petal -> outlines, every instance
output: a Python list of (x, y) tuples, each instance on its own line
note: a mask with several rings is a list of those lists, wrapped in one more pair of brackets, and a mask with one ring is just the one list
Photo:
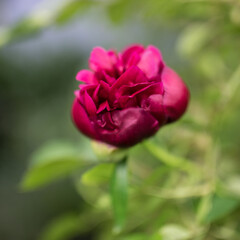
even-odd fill
[(110, 85), (111, 85), (117, 80), (113, 77), (109, 76), (106, 72), (107, 71), (103, 71), (103, 75), (104, 77), (106, 82)]
[(171, 122), (176, 120), (181, 117), (183, 113), (184, 113), (187, 107), (190, 95), (190, 94), (186, 86), (179, 76), (170, 68), (166, 66), (163, 69), (162, 76), (162, 80), (164, 91), (163, 105), (164, 105), (165, 112), (168, 117), (168, 122)]
[(80, 90), (75, 90), (74, 93), (75, 97), (79, 98), (80, 96)]
[(136, 65), (136, 67), (139, 62), (141, 58), (141, 55), (139, 53), (135, 52), (131, 55), (131, 56), (126, 64), (126, 68), (128, 68), (135, 65)]
[(158, 121), (149, 113), (140, 108), (128, 108), (123, 110), (117, 110), (112, 112), (112, 120), (115, 126), (114, 130), (108, 130), (111, 128), (107, 128), (108, 123), (104, 128), (97, 126), (95, 126), (99, 136), (100, 140), (109, 144), (119, 147), (129, 147), (139, 142), (148, 137), (152, 136), (157, 131), (159, 127), (158, 125)]
[(98, 139), (92, 123), (89, 118), (86, 112), (81, 104), (78, 100), (79, 99), (75, 98), (72, 108), (72, 119), (77, 128), (84, 134), (91, 138)]
[(131, 67), (118, 78), (115, 83), (111, 86), (109, 100), (111, 101), (109, 102), (114, 102), (120, 94), (118, 94), (119, 89), (124, 85), (129, 86), (136, 84), (136, 83), (147, 82), (147, 79), (143, 72), (138, 68), (139, 67), (134, 66), (132, 67)]
[(146, 111), (150, 112), (158, 121), (159, 122), (159, 126), (161, 126), (165, 124), (167, 120), (167, 118), (164, 111), (163, 102), (163, 95), (159, 94), (154, 94), (148, 97), (149, 98), (144, 98), (141, 103), (141, 107)]
[(127, 85), (132, 85), (136, 83), (140, 83), (147, 82), (147, 79), (144, 74), (138, 67), (134, 66), (132, 66), (119, 77), (113, 85), (112, 84), (111, 90), (114, 90), (120, 87), (120, 86)]
[(83, 94), (83, 105), (85, 108), (89, 116), (91, 116), (95, 115), (97, 110), (95, 104), (93, 100), (89, 95), (87, 91), (84, 91)]
[(159, 94), (163, 93), (162, 89), (162, 85), (161, 83), (157, 83), (151, 84), (148, 83), (148, 85), (141, 84), (143, 87), (138, 90), (137, 88), (136, 91), (130, 96), (133, 97), (140, 94), (143, 96), (141, 97), (146, 97), (151, 96), (149, 95), (156, 93), (154, 94)]
[[(157, 94), (161, 95), (163, 94), (163, 90), (162, 83), (141, 83), (131, 86), (127, 86), (125, 85), (121, 87), (120, 88), (116, 93), (116, 97), (119, 103), (120, 103), (120, 107), (125, 108), (131, 106), (141, 106), (141, 104), (144, 100), (148, 99), (150, 95)], [(124, 106), (125, 103), (128, 106)]]
[(92, 51), (90, 55), (89, 63), (90, 67), (93, 71), (97, 71), (101, 69), (108, 70), (112, 70), (114, 64), (116, 64), (117, 58), (116, 54), (113, 54), (113, 51), (107, 51), (103, 48), (99, 47), (95, 47)]
[(101, 112), (106, 109), (108, 111), (110, 111), (110, 107), (107, 101), (106, 101), (102, 103), (101, 103), (98, 108), (97, 110), (97, 114)]
[(76, 80), (84, 82), (88, 84), (94, 84), (98, 81), (94, 78), (94, 73), (88, 70), (82, 70), (78, 72), (76, 76)]
[(148, 78), (151, 78), (155, 76), (159, 73), (160, 68), (163, 63), (161, 52), (155, 47), (150, 45), (146, 49), (143, 53), (141, 57), (141, 59), (137, 66), (145, 73)]
[(143, 46), (139, 44), (135, 44), (135, 45), (130, 46), (124, 50), (121, 57), (123, 64), (127, 64), (130, 60), (133, 54), (134, 55), (140, 55), (144, 50), (144, 46)]

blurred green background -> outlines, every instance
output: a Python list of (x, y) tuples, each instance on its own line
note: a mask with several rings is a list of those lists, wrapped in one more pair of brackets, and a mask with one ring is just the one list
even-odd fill
[[(1, 144), (0, 181), (0, 240), (75, 240), (79, 239), (164, 240), (240, 240), (240, 234), (240, 96), (240, 2), (236, 0), (100, 0), (59, 1), (12, 0), (0, 0), (0, 99), (1, 117), (0, 140)], [(81, 68), (87, 68), (87, 60), (92, 47), (99, 46), (120, 50), (127, 45), (135, 42), (155, 45), (161, 49), (165, 61), (181, 75), (191, 91), (191, 103), (185, 116), (178, 122), (165, 127), (157, 135), (146, 142), (131, 149), (128, 164), (130, 185), (127, 223), (123, 231), (119, 234), (112, 233), (113, 218), (109, 201), (108, 182), (112, 168), (107, 167), (100, 168), (79, 180), (82, 173), (73, 172), (80, 167), (75, 159), (91, 158), (95, 149), (90, 142), (75, 129), (70, 118), (71, 103), (74, 97), (73, 92), (78, 85), (75, 81), (75, 75)], [(27, 171), (29, 163), (35, 161), (34, 167)], [(59, 159), (68, 165), (60, 166)], [(46, 165), (56, 160), (56, 165)], [(37, 161), (43, 161), (40, 168)], [(20, 184), (26, 171), (25, 180)], [(39, 153), (35, 151), (43, 146)]]

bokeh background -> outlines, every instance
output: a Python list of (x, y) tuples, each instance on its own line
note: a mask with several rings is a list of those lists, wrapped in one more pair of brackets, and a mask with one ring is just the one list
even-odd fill
[[(0, 240), (28, 240), (39, 239), (44, 240), (111, 239), (134, 240), (148, 239), (157, 240), (219, 240), (240, 240), (240, 126), (240, 2), (236, 0), (111, 0), (46, 1), (42, 0), (0, 0), (0, 101), (1, 117), (0, 140), (1, 144), (0, 155)], [(33, 154), (39, 147), (61, 142), (78, 144), (80, 150), (83, 145), (87, 156), (91, 150), (90, 141), (81, 135), (73, 126), (70, 116), (71, 105), (74, 97), (73, 92), (77, 87), (75, 76), (79, 70), (88, 66), (87, 60), (92, 47), (99, 46), (120, 50), (130, 43), (154, 44), (161, 49), (165, 61), (181, 75), (191, 91), (191, 103), (185, 116), (177, 123), (165, 127), (148, 143), (139, 145), (133, 148), (129, 165), (131, 176), (130, 202), (127, 226), (124, 232), (117, 236), (112, 233), (112, 219), (106, 185), (101, 185), (101, 193), (91, 181), (89, 187), (80, 186), (69, 176), (59, 179), (39, 188), (30, 182), (30, 186), (21, 187), (21, 183)]]

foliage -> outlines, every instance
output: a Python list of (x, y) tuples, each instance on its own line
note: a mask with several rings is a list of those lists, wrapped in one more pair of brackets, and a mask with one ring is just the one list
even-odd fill
[[(102, 7), (114, 24), (121, 24), (129, 18), (136, 18), (156, 26), (164, 23), (180, 32), (176, 46), (177, 51), (187, 63), (188, 68), (182, 69), (182, 75), (190, 87), (192, 96), (191, 105), (186, 115), (180, 122), (162, 129), (156, 137), (123, 153), (115, 150), (109, 152), (99, 151), (92, 145), (97, 157), (85, 156), (86, 146), (76, 146), (72, 143), (60, 142), (48, 144), (34, 154), (29, 168), (21, 184), (23, 190), (34, 190), (62, 177), (71, 176), (75, 187), (82, 198), (95, 208), (88, 208), (82, 213), (66, 214), (46, 228), (41, 240), (67, 240), (71, 236), (93, 230), (97, 232), (96, 239), (137, 240), (145, 239), (156, 240), (215, 240), (219, 239), (234, 240), (240, 239), (240, 227), (239, 222), (240, 188), (239, 161), (240, 149), (239, 128), (240, 112), (239, 108), (240, 98), (238, 93), (240, 89), (240, 3), (236, 0), (203, 0), (199, 1), (189, 0), (141, 0), (93, 1), (66, 1), (64, 5), (45, 15), (34, 14), (13, 26), (1, 31), (0, 46), (18, 38), (34, 33), (51, 25), (65, 23), (77, 14), (85, 12), (91, 7)], [(121, 231), (114, 231), (113, 218)], [(114, 213), (112, 213), (110, 195), (112, 198)], [(127, 166), (125, 161), (120, 161), (128, 155)], [(137, 4), (139, 11), (134, 11)], [(101, 223), (101, 228), (95, 227)]]

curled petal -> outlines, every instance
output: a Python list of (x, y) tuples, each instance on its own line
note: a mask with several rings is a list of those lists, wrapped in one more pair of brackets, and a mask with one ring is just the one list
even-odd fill
[(107, 51), (103, 48), (99, 47), (95, 47), (92, 51), (90, 56), (89, 63), (90, 67), (93, 71), (104, 70), (112, 70), (112, 69), (115, 63), (116, 65), (117, 59), (117, 58), (116, 54), (113, 54), (113, 51)]
[(92, 96), (95, 102), (100, 102), (106, 100), (108, 98), (109, 94), (110, 87), (109, 87), (108, 83), (104, 82), (105, 81), (100, 81), (100, 82), (96, 88), (95, 87), (95, 91), (94, 91)]
[(151, 78), (155, 76), (159, 73), (160, 68), (163, 63), (161, 52), (155, 47), (150, 45), (147, 48), (143, 53), (139, 62), (137, 66), (145, 73), (148, 78)]
[(120, 87), (127, 86), (131, 86), (136, 84), (137, 83), (146, 83), (147, 79), (143, 72), (138, 68), (138, 67), (134, 66), (130, 68), (120, 76), (112, 86), (110, 89), (110, 94), (109, 98), (111, 102), (114, 102), (119, 94), (118, 93)]
[(166, 66), (165, 66), (162, 73), (162, 81), (164, 89), (163, 105), (164, 105), (165, 112), (168, 118), (168, 122), (172, 122), (180, 118), (185, 111), (187, 107), (190, 95), (188, 90), (186, 86), (179, 76), (170, 68)]
[(134, 66), (133, 66), (130, 68), (120, 76), (112, 86), (112, 91), (120, 87), (120, 86), (127, 85), (132, 85), (136, 83), (140, 83), (147, 82), (147, 79), (143, 73), (138, 67)]
[(85, 110), (77, 98), (75, 98), (73, 103), (72, 110), (72, 119), (77, 128), (87, 136), (91, 138), (98, 139), (94, 128), (92, 123), (89, 118)]
[(141, 141), (145, 138), (152, 136), (159, 128), (158, 121), (149, 113), (140, 108), (127, 108), (127, 109), (112, 111), (112, 121), (115, 126), (113, 130), (108, 130), (110, 129), (99, 127), (97, 124), (95, 127), (98, 134), (100, 140), (118, 147), (129, 147)]
[(97, 110), (97, 114), (105, 110), (106, 109), (108, 111), (110, 111), (110, 107), (108, 102), (106, 101), (102, 103), (101, 103), (98, 108)]
[(136, 45), (133, 45), (127, 48), (123, 51), (121, 59), (122, 59), (123, 64), (128, 65), (130, 61), (133, 61), (132, 57), (135, 56), (134, 58), (135, 58), (141, 54), (144, 50), (144, 46), (143, 46), (139, 44), (134, 44)]
[(159, 94), (153, 94), (147, 98), (143, 98), (141, 104), (141, 106), (144, 110), (149, 112), (158, 120), (159, 126), (161, 126), (165, 124), (167, 120), (167, 118), (165, 115), (163, 104), (163, 95)]
[(97, 110), (96, 107), (96, 106), (93, 100), (89, 95), (87, 91), (83, 91), (82, 93), (81, 91), (82, 99), (81, 97), (82, 101), (80, 101), (84, 104), (82, 105), (86, 107), (85, 108), (89, 116), (91, 116), (95, 115)]
[(82, 70), (78, 72), (76, 76), (76, 80), (84, 82), (88, 84), (93, 84), (97, 83), (97, 81), (94, 76), (94, 73), (88, 70)]

